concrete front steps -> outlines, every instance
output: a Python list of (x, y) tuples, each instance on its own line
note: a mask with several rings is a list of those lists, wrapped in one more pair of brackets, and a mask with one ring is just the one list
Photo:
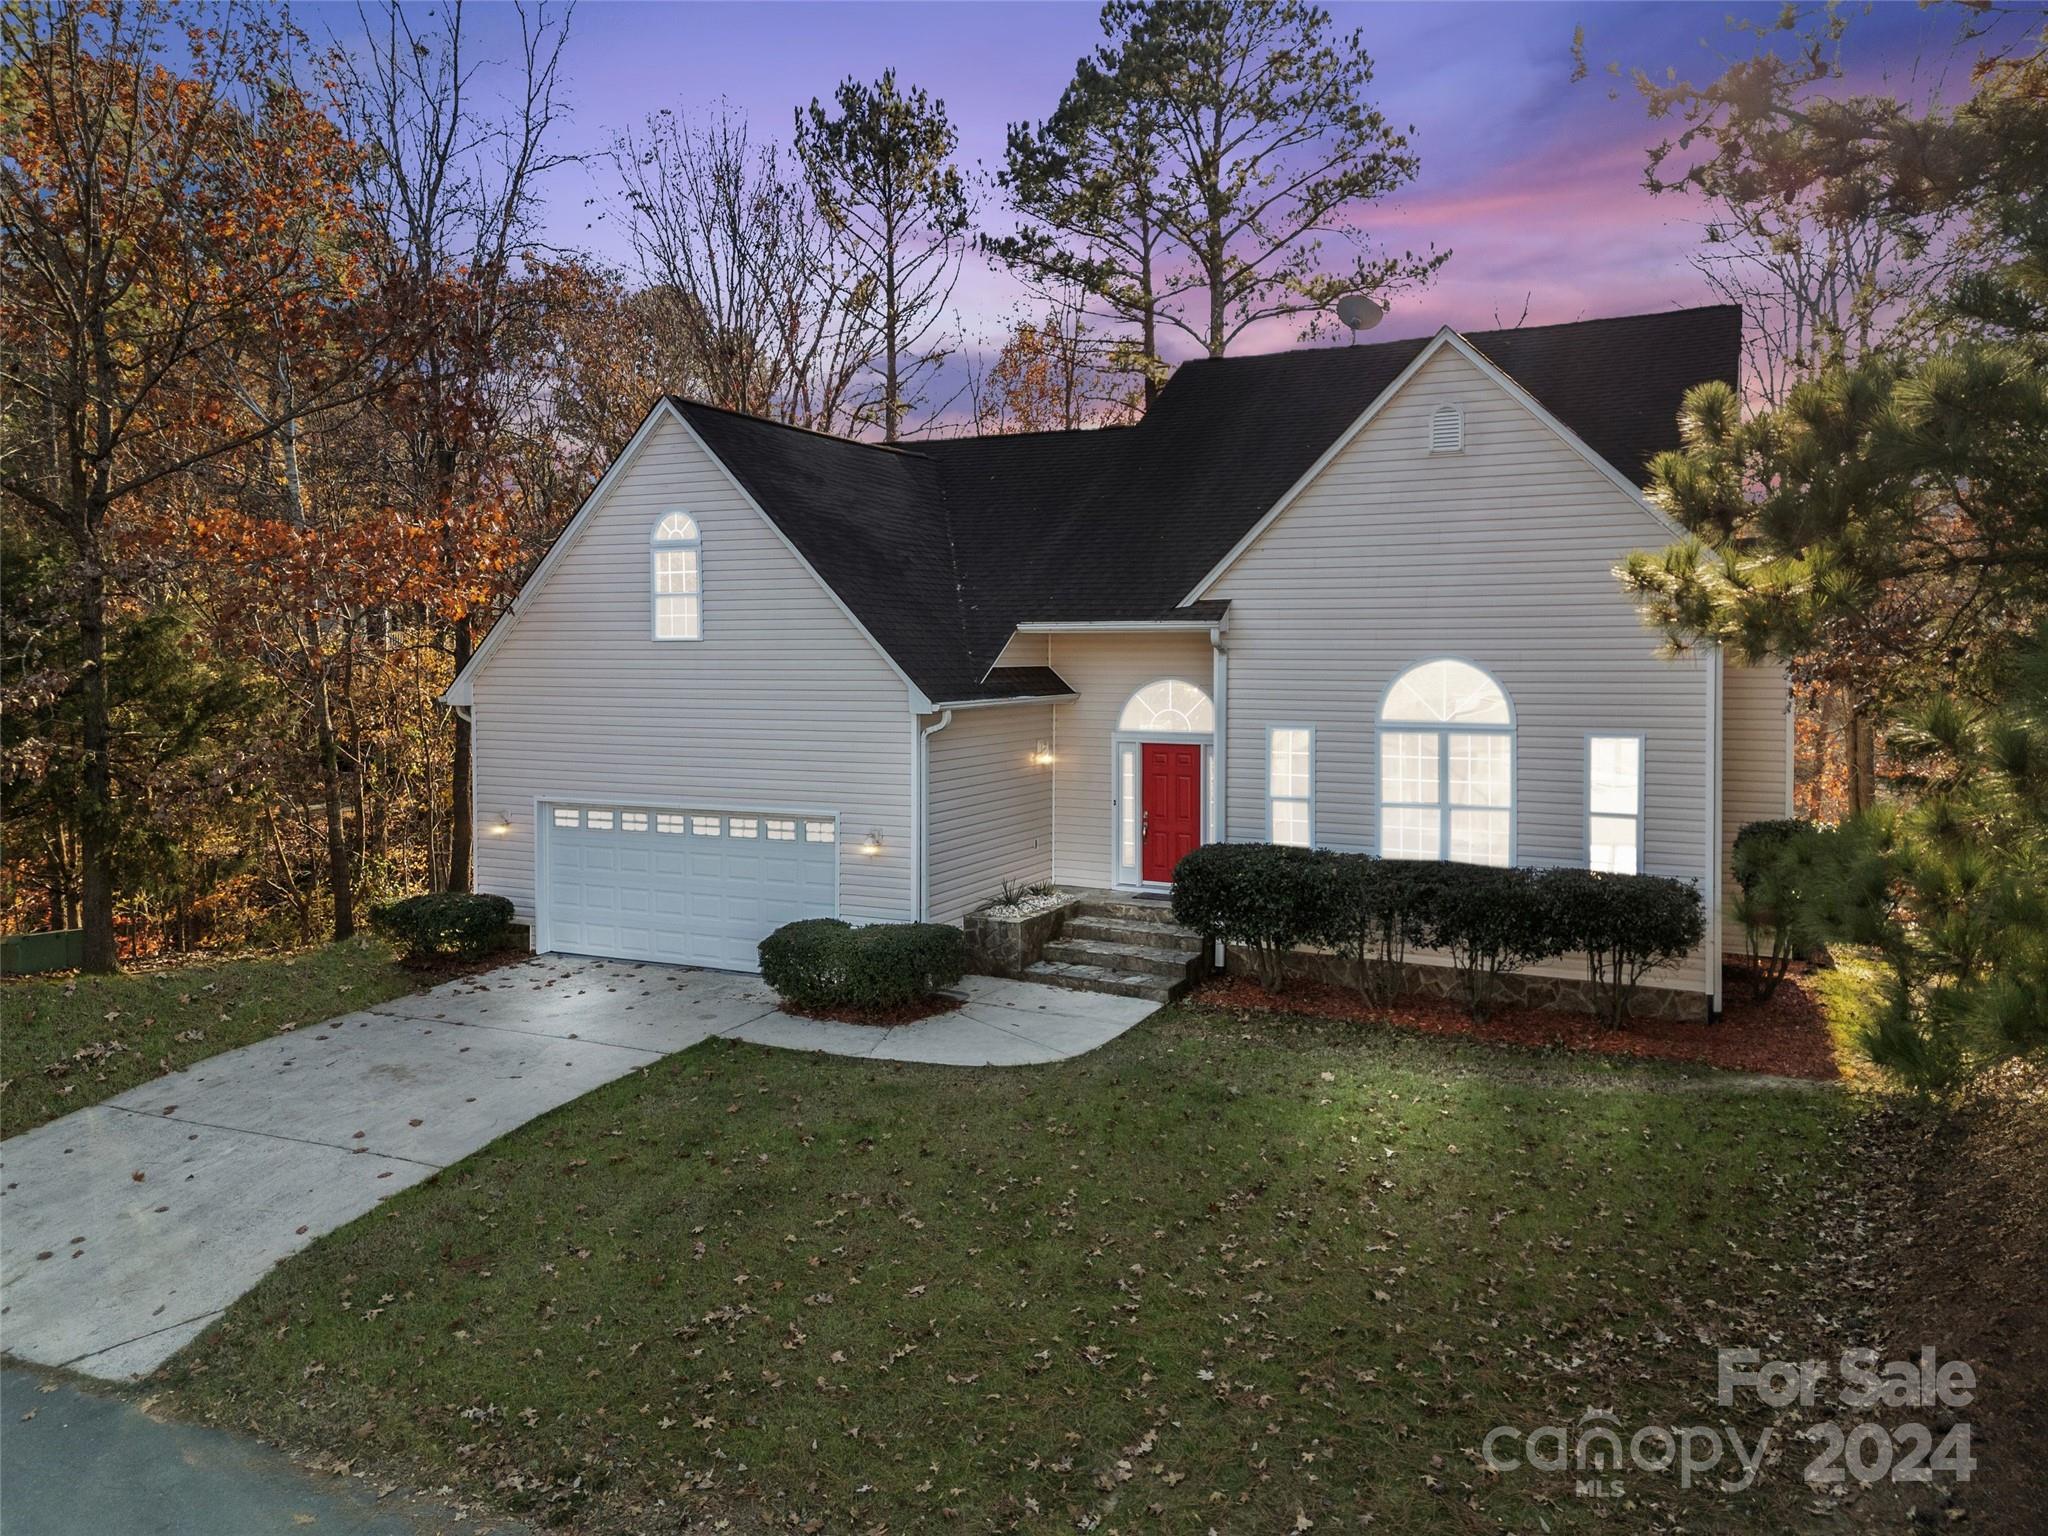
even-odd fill
[(1074, 990), (1095, 991), (1168, 1003), (1183, 995), (1209, 969), (1201, 937), (1175, 923), (1165, 902), (1110, 897), (1086, 897), (1067, 916), (1059, 936), (1046, 945), (1041, 959), (1024, 970), (1024, 979)]

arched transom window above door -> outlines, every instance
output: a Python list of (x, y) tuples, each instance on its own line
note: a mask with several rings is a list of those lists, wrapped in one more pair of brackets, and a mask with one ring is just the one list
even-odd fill
[(1514, 716), (1508, 696), (1486, 672), (1462, 660), (1443, 658), (1422, 662), (1400, 675), (1386, 693), (1379, 715), (1379, 850), (1382, 856), (1507, 866), (1513, 858)]
[(1195, 685), (1177, 680), (1161, 680), (1143, 687), (1134, 694), (1124, 708), (1119, 725), (1120, 732), (1195, 735), (1211, 734), (1214, 730), (1214, 706), (1208, 695)]

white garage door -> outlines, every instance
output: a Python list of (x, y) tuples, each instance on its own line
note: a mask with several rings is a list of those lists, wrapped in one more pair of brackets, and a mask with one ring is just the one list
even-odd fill
[(743, 813), (678, 811), (620, 805), (553, 805), (542, 808), (540, 945), (553, 951), (757, 971), (759, 941), (784, 922), (837, 914), (837, 835), (834, 820), (765, 811)]

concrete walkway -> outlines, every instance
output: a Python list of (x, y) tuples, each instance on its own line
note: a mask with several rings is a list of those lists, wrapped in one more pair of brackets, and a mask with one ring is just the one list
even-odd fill
[(632, 963), (543, 956), (228, 1052), (0, 1144), (0, 1348), (15, 1358), (117, 1381), (145, 1376), (182, 1347), (283, 1258), (525, 1122), (657, 1059), (718, 1034), (772, 1046), (896, 1061), (965, 1066), (1008, 1066), (1057, 1061), (1098, 1047), (1155, 1010), (1152, 1003), (978, 977), (963, 984), (966, 1006), (918, 1024), (883, 1029), (791, 1019), (757, 977)]
[(313, 1476), (268, 1446), (222, 1431), (159, 1421), (125, 1400), (92, 1395), (25, 1370), (0, 1370), (0, 1522), (7, 1536), (280, 1536), (345, 1532), (345, 1536), (513, 1536), (525, 1528), (379, 1489), (357, 1478)]

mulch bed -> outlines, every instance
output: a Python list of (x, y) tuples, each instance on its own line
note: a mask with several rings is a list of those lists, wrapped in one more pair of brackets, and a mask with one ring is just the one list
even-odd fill
[(936, 995), (918, 1002), (885, 1009), (864, 1009), (848, 1008), (811, 1011), (784, 1002), (779, 1010), (794, 1017), (880, 1027), (904, 1025), (942, 1015), (964, 1006), (965, 998)]
[(1190, 1002), (1230, 1011), (1293, 1013), (1536, 1048), (1696, 1062), (1727, 1070), (1826, 1081), (1839, 1077), (1832, 1042), (1818, 1002), (1794, 976), (1786, 980), (1767, 1003), (1744, 998), (1739, 981), (1730, 987), (1722, 1020), (1716, 1025), (1641, 1018), (1623, 1030), (1612, 1030), (1590, 1015), (1525, 1008), (1500, 1010), (1483, 1023), (1473, 1021), (1458, 1003), (1417, 995), (1406, 996), (1389, 1009), (1367, 1004), (1353, 990), (1296, 980), (1276, 997), (1248, 976), (1232, 975), (1211, 978), (1195, 991)]

